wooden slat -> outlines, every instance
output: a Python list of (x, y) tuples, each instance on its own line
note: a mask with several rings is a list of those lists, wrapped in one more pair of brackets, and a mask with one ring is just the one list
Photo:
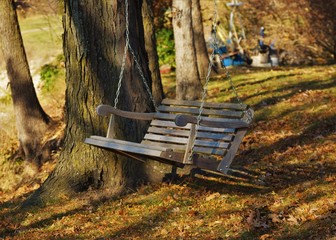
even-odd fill
[(179, 145), (181, 144), (168, 143), (153, 141), (148, 140), (144, 139), (141, 143), (143, 145), (148, 145), (149, 147), (154, 145), (157, 146), (163, 147), (169, 149), (173, 149), (175, 151), (179, 151), (184, 152), (185, 148), (185, 144)]
[[(246, 122), (241, 120), (232, 119), (212, 118), (206, 117), (202, 117), (200, 121), (200, 125), (212, 127), (225, 128), (247, 128), (250, 124)], [(198, 120), (196, 116), (186, 115), (178, 115), (175, 120), (176, 125), (180, 126), (184, 126), (189, 123), (197, 124)]]
[(85, 143), (95, 146), (101, 147), (104, 148), (111, 150), (122, 151), (151, 156), (159, 157), (161, 155), (162, 151), (154, 149), (150, 149), (140, 144), (137, 146), (130, 144), (126, 141), (123, 143), (118, 143), (90, 138), (85, 138)]
[(182, 144), (186, 144), (188, 142), (188, 138), (168, 136), (162, 135), (160, 135), (148, 133), (144, 136), (144, 139), (148, 140), (164, 142), (178, 143)]
[[(176, 137), (159, 135), (151, 134), (149, 133), (145, 135), (144, 139), (153, 141), (166, 142), (178, 144), (187, 144), (188, 142), (188, 138)], [(195, 142), (195, 146), (209, 147), (224, 148), (228, 148), (229, 144), (230, 143), (217, 141), (212, 141), (198, 140), (198, 138)]]
[(213, 155), (223, 156), (226, 152), (226, 149), (211, 148), (199, 147), (195, 146), (194, 149), (195, 152), (200, 153), (206, 154)]
[(227, 174), (227, 173), (235, 155), (237, 152), (241, 142), (246, 133), (247, 130), (239, 130), (236, 135), (234, 141), (233, 141), (231, 146), (227, 153), (223, 158), (219, 165), (218, 166), (217, 170), (225, 174)]
[[(92, 139), (96, 139), (97, 140), (109, 142), (119, 144), (127, 144), (128, 146), (143, 147), (148, 148), (148, 146), (142, 146), (142, 144), (141, 143), (137, 143), (124, 140), (114, 139), (98, 136), (93, 135), (89, 137)], [(152, 149), (153, 149), (161, 151), (166, 151), (167, 149), (168, 148), (153, 145), (151, 148)]]
[[(173, 149), (175, 151), (179, 151), (184, 152), (186, 147), (185, 145), (179, 145), (171, 143), (156, 142), (148, 141), (150, 140), (145, 140), (141, 142), (143, 146), (144, 145), (148, 145), (149, 147), (155, 145), (155, 146), (159, 146)], [(204, 147), (199, 147), (195, 146), (194, 149), (194, 151), (198, 153), (202, 153), (212, 155), (216, 155), (223, 156), (226, 151), (226, 149), (212, 148), (213, 147), (208, 148)]]
[(188, 142), (187, 143), (183, 160), (183, 163), (192, 163), (191, 155), (192, 153), (192, 149), (196, 140), (196, 125), (193, 124), (191, 127), (188, 138)]
[[(164, 127), (175, 128), (190, 129), (191, 124), (187, 124), (186, 126), (178, 126), (173, 122), (158, 120), (155, 119), (151, 121), (151, 125), (154, 126)], [(198, 130), (201, 131), (211, 132), (226, 133), (234, 133), (236, 129), (232, 128), (216, 128), (201, 126), (199, 126)]]
[[(189, 136), (189, 132), (186, 128), (186, 130), (182, 129), (171, 129), (155, 127), (149, 127), (148, 132), (147, 130), (148, 133), (163, 134), (179, 136), (187, 137)], [(232, 139), (232, 135), (225, 134), (215, 133), (204, 132), (198, 131), (197, 136), (197, 138), (207, 138), (221, 140), (231, 141)]]
[(207, 147), (218, 148), (225, 148), (225, 149), (229, 147), (230, 145), (230, 143), (226, 142), (212, 141), (196, 140), (195, 142), (195, 146)]
[(140, 120), (152, 120), (155, 114), (156, 113), (148, 113), (132, 112), (120, 110), (108, 105), (99, 105), (96, 110), (99, 116), (107, 116), (111, 114), (117, 115), (122, 117)]
[[(225, 103), (212, 103), (206, 102), (205, 104), (204, 102), (204, 107), (207, 108), (227, 109), (230, 109), (243, 110), (247, 109), (247, 105), (245, 104)], [(160, 104), (165, 105), (185, 106), (194, 107), (200, 107), (202, 103), (201, 101), (193, 101), (181, 100), (167, 99), (163, 99), (162, 103)]]
[[(220, 110), (214, 109), (204, 109), (203, 108), (202, 115), (211, 115), (225, 117), (237, 118), (241, 118), (243, 116), (243, 112), (241, 111)], [(183, 114), (187, 113), (195, 115), (199, 115), (199, 108), (183, 107), (185, 108), (180, 107), (170, 106), (165, 106), (161, 105), (157, 108), (160, 112), (171, 113), (183, 113)]]

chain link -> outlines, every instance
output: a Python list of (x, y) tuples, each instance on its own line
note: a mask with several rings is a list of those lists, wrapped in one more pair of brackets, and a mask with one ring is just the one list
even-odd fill
[(128, 0), (125, 0), (125, 12), (126, 32), (126, 40), (122, 61), (121, 70), (119, 76), (118, 84), (114, 103), (114, 107), (117, 108), (118, 101), (120, 93), (121, 85), (123, 78), (125, 68), (127, 52), (128, 51), (130, 52), (136, 64), (136, 66), (138, 70), (147, 92), (154, 106), (156, 111), (157, 111), (157, 106), (156, 104), (150, 88), (147, 81), (141, 68), (141, 66), (130, 44), (129, 37), (129, 19), (128, 4)]
[(128, 8), (128, 0), (125, 0), (125, 13), (126, 31), (126, 41), (123, 54), (122, 63), (120, 72), (119, 77), (114, 103), (114, 107), (117, 108), (117, 106), (119, 98), (121, 86), (122, 81), (125, 68), (126, 58), (128, 48), (129, 44), (129, 31)]
[(215, 33), (213, 37), (213, 43), (215, 47), (213, 49), (210, 56), (209, 61), (208, 70), (207, 72), (205, 84), (204, 83), (202, 95), (201, 104), (199, 108), (199, 112), (197, 117), (197, 121), (196, 125), (194, 138), (192, 139), (192, 143), (191, 152), (189, 156), (189, 161), (192, 162), (192, 157), (194, 152), (195, 143), (197, 136), (198, 131), (200, 124), (201, 119), (207, 94), (208, 86), (210, 79), (211, 72), (215, 55), (215, 51), (217, 44), (216, 32), (217, 22), (217, 4), (216, 0), (214, 0), (214, 10), (213, 25), (213, 29)]

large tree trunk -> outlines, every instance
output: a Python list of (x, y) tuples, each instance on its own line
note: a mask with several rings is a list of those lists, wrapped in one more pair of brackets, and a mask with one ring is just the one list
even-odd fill
[(192, 24), (191, 5), (191, 0), (173, 0), (172, 7), (173, 5), (173, 25), (175, 45), (176, 76), (176, 98), (181, 100), (182, 99), (194, 100), (200, 97), (202, 91), (202, 87), (198, 71), (196, 54), (193, 36)]
[(205, 79), (206, 77), (209, 64), (209, 59), (207, 51), (206, 44), (204, 36), (203, 22), (202, 17), (200, 4), (200, 0), (192, 0), (192, 18), (193, 34), (195, 45), (197, 63), (199, 74), (201, 78), (201, 79)]
[[(66, 136), (58, 164), (53, 172), (44, 183), (27, 202), (28, 204), (46, 202), (63, 195), (70, 195), (75, 192), (83, 191), (91, 187), (103, 187), (112, 189), (117, 192), (123, 191), (127, 187), (132, 187), (142, 179), (143, 173), (141, 164), (133, 160), (126, 159), (101, 149), (83, 144), (84, 139), (90, 135), (104, 135), (107, 129), (108, 119), (96, 116), (95, 107), (101, 103), (113, 105), (120, 71), (125, 43), (125, 6), (123, 1), (101, 1), (81, 0), (65, 1), (64, 36), (64, 51), (66, 63)], [(128, 51), (123, 80), (121, 87), (118, 108), (125, 110), (141, 112), (152, 111), (154, 110), (132, 57)], [(144, 76), (150, 80), (149, 70), (146, 64), (148, 61), (145, 49), (141, 12), (141, 0), (129, 3), (129, 11), (130, 43), (138, 59), (143, 65)], [(143, 138), (145, 123), (141, 124), (134, 121), (116, 118), (114, 132), (119, 139), (138, 141)]]
[(145, 36), (145, 43), (146, 49), (148, 56), (149, 62), (148, 62), (151, 73), (152, 81), (152, 89), (155, 102), (159, 104), (164, 96), (163, 88), (161, 78), (158, 61), (158, 56), (156, 48), (156, 40), (155, 33), (154, 18), (152, 9), (153, 5), (152, 0), (144, 0), (142, 10), (143, 17), (143, 21)]
[(1, 21), (0, 28), (0, 42), (5, 62), (11, 90), (16, 120), (16, 125), (20, 147), (24, 155), (27, 160), (34, 160), (38, 165), (41, 157), (42, 141), (45, 134), (51, 121), (49, 117), (42, 108), (38, 100), (33, 84), (26, 55), (14, 5), (14, 1), (10, 0), (0, 0), (0, 17)]

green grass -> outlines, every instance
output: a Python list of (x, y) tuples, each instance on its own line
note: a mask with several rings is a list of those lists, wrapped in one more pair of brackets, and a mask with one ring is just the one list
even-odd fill
[[(26, 19), (22, 19), (19, 21), (26, 51), (29, 61), (36, 61), (39, 63), (45, 63), (46, 59), (48, 61), (53, 58), (62, 53), (62, 40), (61, 36), (63, 32), (61, 16), (57, 15), (53, 15), (47, 16), (40, 15)], [(38, 55), (35, 54), (38, 52)]]
[[(329, 239), (336, 236), (335, 226), (336, 182), (336, 104), (336, 66), (316, 66), (314, 67), (280, 68), (271, 70), (255, 69), (232, 69), (233, 80), (241, 98), (255, 109), (256, 118), (242, 145), (233, 165), (245, 173), (222, 177), (200, 175), (183, 177), (171, 183), (144, 186), (124, 196), (111, 196), (109, 191), (90, 191), (45, 207), (22, 211), (16, 208), (30, 193), (36, 189), (51, 170), (52, 166), (44, 166), (45, 173), (19, 185), (16, 191), (4, 192), (0, 200), (0, 237), (8, 236), (12, 239), (71, 239), (75, 238), (86, 239), (102, 238), (107, 239), (249, 239)], [(213, 76), (209, 86), (208, 101), (229, 101), (234, 99), (229, 89), (229, 83), (220, 76)], [(173, 97), (174, 86), (173, 75), (164, 76), (164, 83), (166, 94)]]

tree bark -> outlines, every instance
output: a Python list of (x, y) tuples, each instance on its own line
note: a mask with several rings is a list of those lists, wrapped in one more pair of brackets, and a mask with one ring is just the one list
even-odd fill
[(16, 121), (16, 125), (20, 147), (24, 155), (27, 160), (32, 160), (39, 165), (39, 161), (41, 160), (42, 140), (48, 128), (52, 121), (42, 108), (38, 100), (34, 87), (23, 43), (17, 16), (14, 5), (14, 1), (10, 0), (2, 0), (0, 3), (0, 17), (1, 21), (0, 28), (0, 42), (5, 62), (10, 85)]
[(172, 7), (173, 5), (173, 25), (175, 45), (176, 76), (176, 98), (181, 100), (183, 99), (194, 100), (199, 98), (202, 91), (202, 87), (198, 71), (196, 54), (193, 36), (192, 24), (191, 5), (191, 0), (179, 1), (181, 0), (173, 0)]
[[(101, 1), (81, 0), (65, 1), (65, 16), (63, 21), (64, 31), (64, 50), (66, 66), (66, 135), (59, 161), (52, 173), (39, 189), (27, 200), (26, 204), (39, 204), (51, 201), (63, 195), (71, 196), (75, 192), (86, 190), (90, 187), (111, 189), (117, 193), (134, 186), (144, 178), (143, 165), (137, 162), (101, 149), (83, 144), (84, 139), (91, 135), (106, 135), (108, 119), (97, 116), (95, 109), (100, 103), (114, 105), (119, 74), (121, 70), (122, 60), (125, 44), (126, 27), (125, 22), (125, 5), (123, 1)], [(127, 54), (123, 81), (121, 85), (118, 109), (141, 112), (153, 111), (153, 107), (144, 86), (132, 56), (129, 51)], [(144, 36), (141, 13), (141, 0), (137, 0), (129, 4), (129, 31), (130, 43), (142, 67), (145, 76), (151, 85), (149, 70), (146, 64), (148, 60), (145, 50)], [(148, 123), (144, 123), (116, 118), (114, 128), (114, 132), (117, 138), (140, 142), (144, 134), (144, 130)]]
[(203, 22), (202, 17), (200, 4), (200, 0), (192, 0), (192, 22), (193, 34), (195, 45), (197, 64), (198, 69), (201, 80), (206, 78), (207, 72), (209, 65), (209, 59), (207, 51), (206, 44), (204, 36)]
[(145, 45), (148, 56), (149, 61), (148, 62), (151, 73), (152, 83), (152, 88), (154, 99), (157, 104), (161, 103), (164, 96), (163, 88), (161, 78), (159, 66), (158, 61), (158, 56), (156, 48), (156, 41), (154, 21), (154, 17), (152, 9), (153, 1), (151, 0), (144, 0), (142, 10), (143, 17), (143, 21), (145, 36)]

